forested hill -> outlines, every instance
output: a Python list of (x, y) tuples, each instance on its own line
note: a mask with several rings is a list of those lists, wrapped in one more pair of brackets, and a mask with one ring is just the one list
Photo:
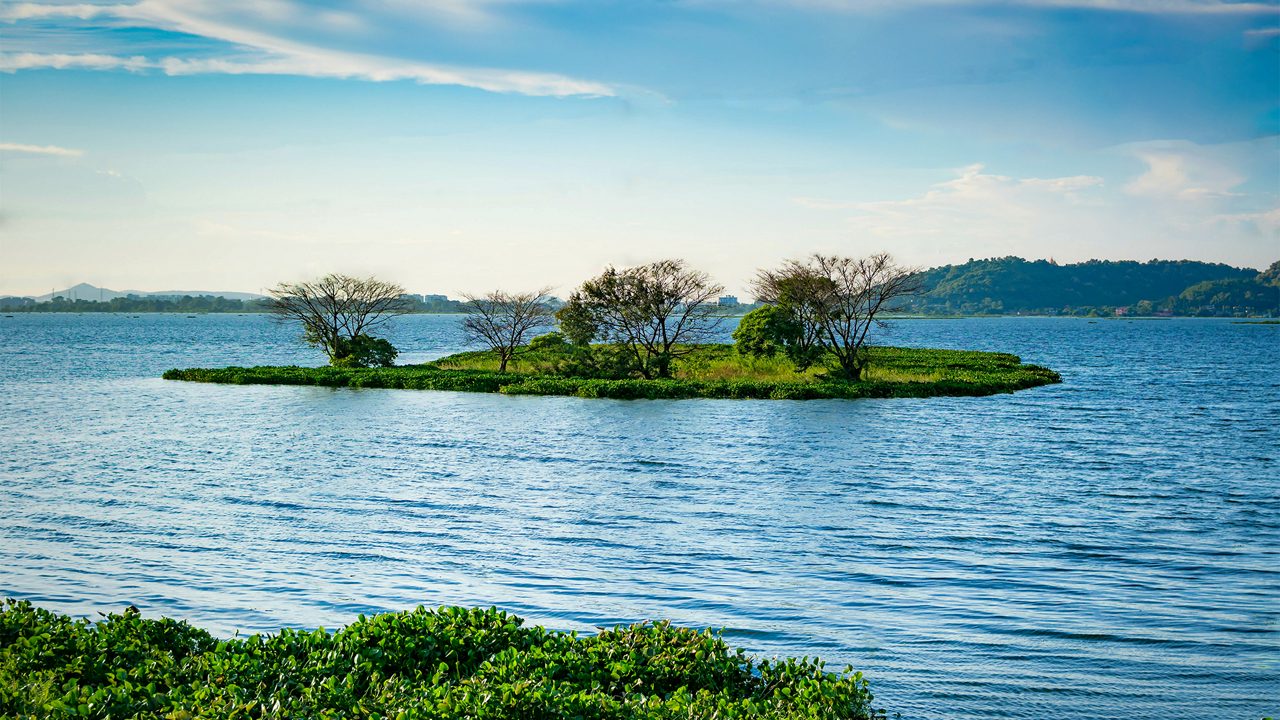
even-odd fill
[(1092, 261), (1061, 265), (1049, 260), (1030, 261), (1016, 257), (977, 260), (930, 269), (922, 273), (924, 292), (912, 301), (911, 309), (918, 312), (967, 314), (990, 313), (1109, 314), (1119, 309), (1121, 314), (1144, 314), (1235, 315), (1274, 312), (1277, 301), (1274, 272), (1260, 274), (1256, 269), (1193, 261)]

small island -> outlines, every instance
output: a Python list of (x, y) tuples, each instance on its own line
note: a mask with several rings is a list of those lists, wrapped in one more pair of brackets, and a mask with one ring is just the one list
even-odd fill
[(497, 370), (498, 361), (490, 351), (460, 353), (430, 363), (387, 367), (232, 367), (217, 369), (175, 369), (164, 373), (164, 379), (235, 384), (309, 385), (333, 387), (383, 388), (501, 393), (511, 395), (549, 395), (622, 399), (677, 399), (696, 398), (775, 399), (873, 398), (992, 395), (1061, 382), (1058, 373), (1043, 367), (1023, 363), (1016, 355), (986, 352), (886, 347), (867, 347), (869, 363), (859, 381), (830, 378), (814, 367), (797, 373), (791, 360), (781, 356), (757, 358), (740, 354), (732, 344), (701, 344), (675, 362), (671, 378), (610, 379), (573, 376), (574, 351), (567, 345), (549, 348), (525, 349), (505, 373)]
[(1061, 382), (1058, 373), (1005, 353), (873, 346), (867, 339), (900, 300), (918, 291), (918, 270), (899, 266), (887, 252), (860, 258), (816, 255), (759, 271), (752, 287), (764, 304), (744, 316), (733, 333), (734, 344), (717, 343), (724, 318), (715, 299), (724, 288), (677, 258), (624, 269), (612, 267), (584, 283), (556, 310), (548, 289), (468, 295), (462, 327), (469, 341), (488, 349), (461, 353), (418, 365), (394, 365), (399, 350), (372, 332), (405, 309), (403, 287), (374, 279), (332, 274), (311, 282), (283, 284), (272, 290), (272, 312), (280, 319), (302, 325), (305, 339), (329, 355), (329, 367), (249, 367), (171, 369), (164, 379), (203, 382), (433, 390), (624, 399), (677, 399), (700, 398), (797, 400), (990, 395)]

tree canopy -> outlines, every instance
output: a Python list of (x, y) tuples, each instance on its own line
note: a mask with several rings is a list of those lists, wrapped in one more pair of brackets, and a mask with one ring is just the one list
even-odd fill
[(596, 340), (613, 343), (625, 350), (636, 373), (645, 378), (666, 378), (671, 376), (671, 361), (689, 351), (688, 345), (706, 341), (714, 337), (722, 318), (717, 311), (716, 298), (724, 289), (704, 272), (690, 268), (681, 260), (668, 259), (626, 269), (608, 268), (600, 275), (583, 283), (558, 314), (563, 332), (577, 344), (584, 345)]
[(866, 344), (871, 328), (882, 324), (880, 318), (883, 313), (900, 310), (902, 301), (919, 289), (919, 270), (899, 265), (887, 252), (859, 258), (815, 254), (804, 260), (788, 260), (776, 269), (759, 271), (754, 282), (755, 297), (775, 306), (784, 318), (775, 320), (771, 327), (780, 333), (777, 343), (801, 357), (796, 363), (801, 369), (818, 358), (831, 358), (839, 375), (846, 380), (858, 380), (867, 361)]
[(506, 372), (508, 364), (514, 357), (518, 349), (538, 330), (549, 327), (553, 322), (554, 315), (549, 304), (550, 287), (533, 291), (513, 293), (499, 290), (482, 295), (464, 295), (467, 302), (463, 328), (469, 340), (487, 345), (499, 358), (499, 372)]
[(372, 361), (382, 365), (389, 347), (391, 359), (396, 355), (385, 339), (386, 348), (377, 342), (372, 333), (383, 328), (392, 318), (409, 312), (402, 286), (372, 278), (362, 278), (338, 274), (329, 274), (317, 280), (297, 283), (281, 283), (269, 291), (271, 312), (283, 322), (298, 322), (303, 326), (305, 339), (325, 352), (332, 364), (359, 364)]

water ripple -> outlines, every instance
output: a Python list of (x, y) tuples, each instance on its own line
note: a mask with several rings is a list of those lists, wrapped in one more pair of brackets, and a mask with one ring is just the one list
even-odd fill
[[(991, 398), (793, 402), (739, 401), (635, 402), (398, 391), (167, 383), (155, 377), (170, 366), (316, 362), (290, 331), (253, 316), (17, 316), (1, 320), (12, 341), (0, 347), (0, 592), (85, 616), (134, 603), (149, 614), (182, 617), (223, 634), (345, 624), (358, 614), (435, 604), (498, 605), (549, 627), (584, 630), (654, 618), (723, 629), (732, 642), (764, 655), (822, 655), (834, 669), (848, 662), (869, 674), (882, 704), (909, 718), (1079, 718), (1260, 717), (1280, 709), (1280, 489), (1274, 479), (1280, 444), (1280, 356), (1273, 328), (1207, 320), (1132, 323), (1031, 319), (901, 322), (890, 340), (909, 345), (1010, 351), (1062, 371), (1065, 384)], [(393, 341), (414, 361), (463, 348), (456, 318), (417, 316), (403, 320)]]

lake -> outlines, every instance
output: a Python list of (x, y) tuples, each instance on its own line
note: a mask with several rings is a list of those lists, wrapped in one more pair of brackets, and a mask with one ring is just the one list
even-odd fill
[[(177, 616), (221, 635), (345, 624), (357, 615), (438, 604), (495, 605), (550, 628), (584, 630), (654, 618), (723, 630), (731, 643), (762, 655), (821, 655), (833, 670), (850, 663), (869, 676), (879, 705), (908, 718), (1257, 718), (1280, 710), (1280, 327), (1215, 320), (1102, 320), (1030, 318), (900, 321), (878, 339), (886, 344), (1005, 351), (1062, 372), (1063, 384), (994, 397), (831, 401), (618, 401), (413, 391), (210, 385), (159, 380), (168, 367), (320, 362), (292, 329), (256, 315), (16, 315), (0, 319), (0, 593), (83, 616), (136, 604), (147, 616)], [(402, 317), (392, 338), (406, 361), (422, 361), (466, 348), (456, 316)]]

